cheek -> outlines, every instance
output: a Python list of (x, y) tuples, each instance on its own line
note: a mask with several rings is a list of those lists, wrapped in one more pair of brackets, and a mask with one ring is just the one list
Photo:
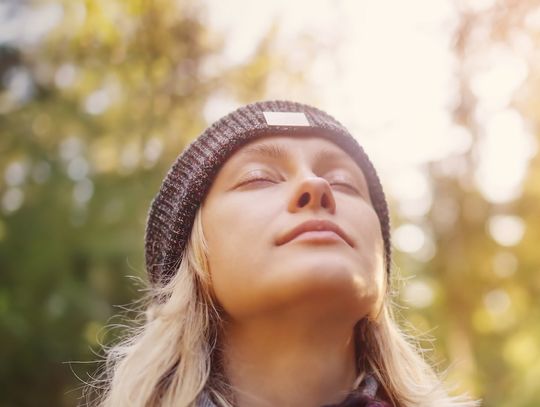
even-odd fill
[(268, 244), (267, 228), (260, 212), (245, 207), (237, 203), (227, 204), (220, 201), (220, 205), (204, 207), (203, 212), (203, 227), (208, 249), (208, 263), (209, 263), (212, 288), (216, 299), (229, 315), (235, 315), (248, 306), (250, 299), (258, 281), (257, 274), (269, 260), (264, 257), (269, 255)]
[[(224, 263), (228, 261), (235, 263), (239, 263), (243, 260), (249, 262), (253, 257), (254, 252), (259, 244), (267, 225), (269, 216), (263, 215), (262, 211), (257, 211), (252, 208), (248, 208), (244, 205), (226, 202), (222, 204), (208, 207), (208, 211), (203, 210), (203, 229), (208, 245), (210, 261)], [(252, 254), (247, 256), (246, 253)]]
[(379, 297), (383, 293), (386, 282), (384, 260), (384, 244), (379, 219), (376, 213), (372, 207), (363, 206), (350, 212), (349, 215), (351, 230), (354, 231), (358, 245), (357, 247), (367, 289), (371, 291), (373, 296)]
[(220, 277), (219, 275), (228, 270), (239, 259), (238, 253), (242, 251), (242, 243), (241, 234), (237, 232), (240, 226), (238, 221), (233, 221), (236, 217), (234, 213), (230, 213), (222, 208), (210, 206), (203, 211), (203, 229), (206, 240), (208, 251), (208, 258), (212, 279), (215, 280)]
[(343, 219), (347, 219), (347, 228), (354, 237), (357, 244), (357, 249), (360, 255), (371, 262), (374, 262), (376, 258), (383, 248), (382, 235), (379, 219), (374, 209), (366, 203), (362, 203), (361, 205), (357, 205), (346, 207), (341, 215)]

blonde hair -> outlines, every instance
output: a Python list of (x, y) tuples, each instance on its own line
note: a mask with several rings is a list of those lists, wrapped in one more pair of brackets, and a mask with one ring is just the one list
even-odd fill
[[(229, 387), (221, 369), (218, 341), (221, 323), (221, 313), (212, 297), (206, 246), (199, 208), (192, 232), (177, 273), (167, 284), (149, 289), (144, 319), (140, 326), (129, 330), (124, 340), (108, 349), (103, 374), (85, 392), (87, 405), (103, 407), (129, 406), (134, 407), (185, 407), (196, 407), (202, 394), (210, 396), (218, 407), (234, 407), (234, 390)], [(435, 405), (439, 407), (475, 406), (479, 404), (464, 397), (451, 397), (443, 387), (442, 382), (424, 358), (422, 350), (396, 324), (388, 297), (375, 321), (364, 319), (357, 324), (355, 331), (361, 371), (357, 383), (368, 370), (374, 374), (395, 406), (402, 407), (431, 407)], [(99, 393), (92, 401), (90, 396), (97, 387)]]

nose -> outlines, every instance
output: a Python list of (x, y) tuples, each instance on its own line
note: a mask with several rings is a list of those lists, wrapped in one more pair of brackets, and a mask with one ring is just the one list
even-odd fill
[(315, 210), (322, 209), (334, 214), (335, 213), (336, 205), (332, 190), (327, 180), (320, 177), (311, 176), (303, 179), (297, 187), (288, 205), (288, 210), (291, 212), (296, 212), (307, 209)]

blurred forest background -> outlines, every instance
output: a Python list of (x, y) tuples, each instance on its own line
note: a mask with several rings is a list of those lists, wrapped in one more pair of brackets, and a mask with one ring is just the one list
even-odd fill
[[(115, 340), (103, 330), (120, 308), (141, 296), (135, 277), (144, 277), (143, 239), (147, 208), (168, 168), (184, 145), (216, 118), (242, 104), (264, 98), (296, 99), (326, 109), (352, 128), (380, 170), (392, 207), (396, 269), (403, 279), (400, 301), (404, 319), (435, 339), (432, 355), (442, 369), (449, 367), (449, 380), (490, 406), (527, 407), (540, 406), (540, 159), (537, 153), (540, 134), (540, 3), (523, 0), (372, 2), (275, 2), (272, 15), (261, 2), (250, 9), (247, 2), (168, 0), (4, 0), (0, 2), (0, 406), (75, 406), (80, 395), (80, 381), (93, 372), (100, 341)], [(421, 13), (425, 26), (427, 11), (446, 22), (442, 44), (433, 48), (434, 57), (448, 73), (441, 112), (445, 126), (426, 126), (423, 141), (412, 127), (391, 127), (397, 99), (405, 105), (421, 102), (419, 115), (403, 113), (421, 127), (435, 119), (430, 110), (435, 101), (421, 89), (433, 88), (422, 61), (430, 52), (407, 56), (398, 52), (407, 44), (389, 29)], [(432, 143), (452, 146), (401, 168), (396, 167), (394, 157), (417, 154)], [(370, 24), (388, 30), (386, 38), (362, 35), (357, 43), (349, 33)], [(383, 52), (399, 55), (400, 63), (379, 64)], [(369, 93), (372, 82), (383, 85)], [(317, 8), (318, 20), (309, 16)]]

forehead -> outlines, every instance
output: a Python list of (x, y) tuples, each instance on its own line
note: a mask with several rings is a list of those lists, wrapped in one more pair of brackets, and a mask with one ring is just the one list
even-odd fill
[(353, 159), (342, 149), (339, 146), (328, 140), (319, 136), (306, 134), (282, 135), (277, 134), (256, 139), (248, 143), (235, 152), (229, 160), (233, 161), (244, 158), (255, 157), (264, 157), (278, 159), (294, 158), (296, 154), (313, 154), (321, 158), (332, 159), (338, 159), (355, 163)]

